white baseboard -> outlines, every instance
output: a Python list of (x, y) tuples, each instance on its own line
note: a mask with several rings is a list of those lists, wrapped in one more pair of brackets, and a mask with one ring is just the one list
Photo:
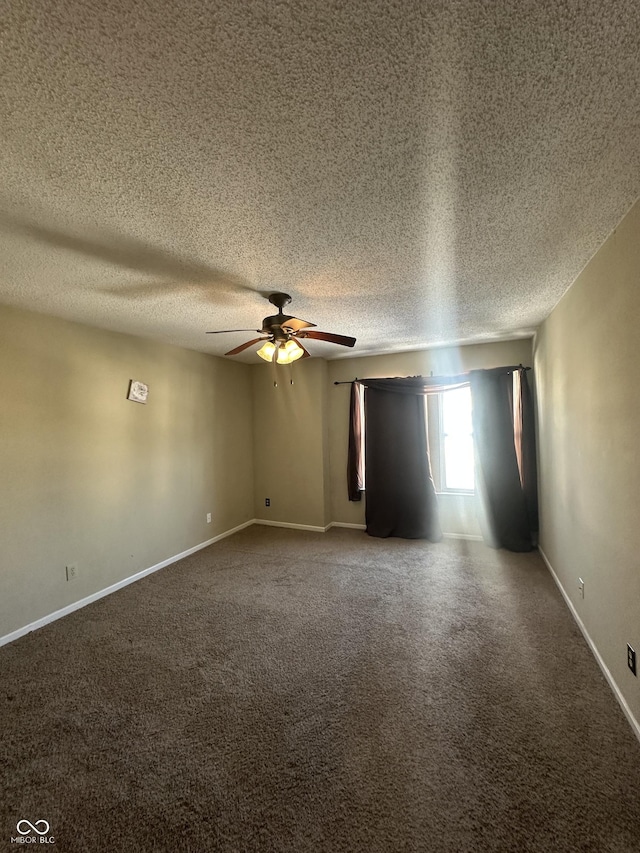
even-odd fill
[(538, 550), (561, 593), (574, 619), (585, 639), (610, 687), (622, 709), (636, 737), (640, 740), (640, 723), (636, 720), (623, 695), (604, 661), (558, 577), (545, 553), (538, 544)]
[(448, 539), (462, 540), (473, 541), (477, 541), (482, 542), (484, 538), (480, 535), (459, 533), (443, 533), (443, 538)]
[(112, 593), (194, 553), (253, 524), (252, 519), (182, 552), (92, 594), (47, 615), (0, 638), (0, 646), (14, 641), (25, 635), (90, 604)]
[[(259, 519), (254, 519), (254, 523), (262, 525), (311, 531), (316, 532), (327, 532), (330, 528), (335, 527), (359, 530), (366, 530), (366, 524), (341, 522), (337, 521), (330, 522), (326, 527), (296, 524), (292, 523)], [(476, 541), (483, 542), (482, 535), (458, 533), (443, 533), (443, 538)]]
[(253, 519), (252, 523), (260, 525), (286, 528), (316, 532), (321, 532), (323, 533), (327, 531), (331, 525), (327, 525), (326, 527), (320, 526), (307, 525), (285, 522), (260, 519)]

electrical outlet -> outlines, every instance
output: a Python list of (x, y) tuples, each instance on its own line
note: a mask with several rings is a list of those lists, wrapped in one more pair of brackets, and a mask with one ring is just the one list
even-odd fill
[(265, 505), (266, 507), (270, 507), (270, 498), (265, 498)]
[(70, 565), (66, 566), (66, 580), (69, 581), (76, 580), (78, 574), (78, 570), (75, 564)]
[(636, 661), (636, 653), (634, 649), (627, 643), (627, 658), (628, 666), (631, 671), (633, 675), (637, 677)]
[(207, 523), (211, 523), (212, 519), (212, 515), (211, 513), (207, 513), (206, 518)]
[(584, 581), (582, 578), (578, 578), (578, 587), (579, 593), (581, 598), (584, 599)]

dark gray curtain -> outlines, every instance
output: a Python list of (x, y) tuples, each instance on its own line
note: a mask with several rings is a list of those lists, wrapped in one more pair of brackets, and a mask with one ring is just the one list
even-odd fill
[(537, 484), (537, 460), (535, 430), (535, 418), (533, 396), (528, 381), (527, 372), (523, 369), (519, 369), (518, 373), (520, 384), (520, 401), (522, 425), (521, 440), (521, 479), (526, 501), (530, 529), (536, 541), (539, 528), (538, 497)]
[(405, 388), (398, 394), (396, 389), (386, 390), (373, 382), (366, 385), (365, 402), (366, 526), (367, 534), (378, 537), (426, 538), (436, 542), (442, 538), (435, 488), (431, 477), (427, 443), (424, 395), (419, 390)]
[[(535, 444), (530, 397), (520, 412), (527, 417), (526, 429), (519, 429), (517, 450), (514, 429), (513, 370), (501, 368), (494, 370), (479, 370), (469, 372), (472, 398), (474, 439), (477, 465), (477, 487), (484, 506), (488, 530), (485, 538), (491, 546), (518, 552), (530, 551), (533, 547), (533, 524), (521, 474), (522, 460), (526, 459), (528, 487), (530, 491), (532, 456), (535, 461)], [(523, 388), (528, 388), (526, 374), (523, 369), (520, 373), (520, 400), (515, 402), (521, 405)], [(522, 435), (527, 432), (527, 446), (525, 451)]]

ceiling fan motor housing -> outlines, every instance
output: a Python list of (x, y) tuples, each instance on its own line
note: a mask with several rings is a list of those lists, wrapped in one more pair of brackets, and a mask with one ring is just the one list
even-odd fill
[(289, 334), (286, 330), (286, 321), (290, 319), (295, 319), (290, 315), (284, 315), (281, 313), (264, 318), (262, 325), (262, 330), (263, 332), (273, 336), (276, 340), (285, 341), (289, 338)]
[(264, 318), (262, 325), (262, 331), (273, 336), (274, 340), (283, 342), (289, 339), (289, 333), (285, 331), (283, 327), (287, 320), (294, 319), (291, 315), (284, 315), (282, 312), (283, 307), (291, 301), (291, 295), (281, 292), (274, 292), (269, 297), (269, 302), (274, 305), (279, 309), (279, 313), (268, 317)]

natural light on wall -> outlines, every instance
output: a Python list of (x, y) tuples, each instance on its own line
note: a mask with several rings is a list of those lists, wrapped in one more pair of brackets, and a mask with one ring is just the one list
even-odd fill
[(442, 461), (444, 489), (454, 491), (473, 491), (475, 487), (471, 398), (470, 387), (465, 387), (442, 392), (441, 397)]

